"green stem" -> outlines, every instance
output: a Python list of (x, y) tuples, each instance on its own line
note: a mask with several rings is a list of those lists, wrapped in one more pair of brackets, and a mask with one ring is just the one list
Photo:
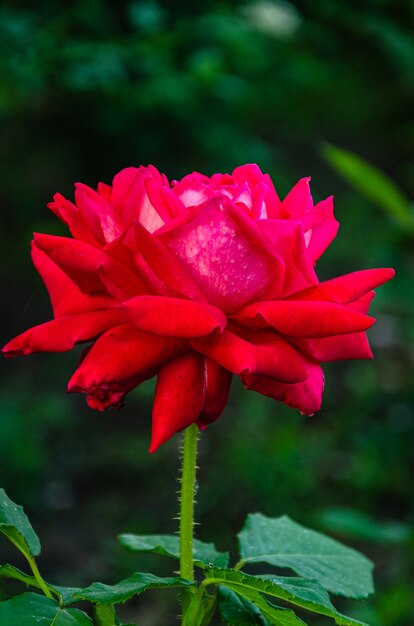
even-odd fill
[[(180, 576), (185, 579), (194, 581), (193, 548), (194, 510), (196, 465), (198, 428), (193, 424), (184, 431), (183, 450), (182, 468), (181, 477), (181, 502), (179, 519), (180, 521)], [(186, 623), (186, 614), (190, 604), (193, 593), (189, 590), (183, 588), (182, 595), (182, 624)]]
[(49, 599), (54, 599), (53, 593), (51, 591), (49, 587), (44, 580), (41, 575), (34, 558), (24, 549), (20, 543), (9, 537), (10, 540), (26, 559), (31, 569), (34, 576), (36, 582), (38, 586)]
[(39, 570), (35, 561), (30, 555), (25, 554), (27, 560), (33, 573), (35, 579), (38, 584), (40, 589), (41, 589), (47, 598), (53, 599), (54, 597), (52, 593), (40, 574)]

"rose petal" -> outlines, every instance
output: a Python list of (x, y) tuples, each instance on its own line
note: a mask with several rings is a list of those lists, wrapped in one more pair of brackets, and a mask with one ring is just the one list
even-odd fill
[(285, 269), (283, 287), (279, 297), (285, 297), (319, 283), (312, 262), (306, 250), (302, 227), (299, 223), (286, 220), (272, 220), (259, 220), (258, 224), (264, 234), (269, 238), (273, 245), (275, 250), (284, 263)]
[[(232, 173), (232, 177), (239, 186), (247, 184), (250, 196), (250, 200), (247, 204), (251, 207), (252, 214), (257, 219), (265, 219), (269, 217), (280, 217), (280, 212), (281, 202), (277, 194), (272, 181), (268, 174), (263, 174), (260, 169), (256, 164), (247, 164), (234, 169)], [(239, 198), (236, 194), (235, 198)]]
[(169, 187), (161, 186), (158, 181), (156, 181), (152, 178), (147, 178), (145, 181), (145, 186), (150, 203), (155, 207), (157, 212), (165, 223), (185, 211), (185, 206), (173, 191)]
[(75, 200), (79, 211), (82, 216), (85, 223), (93, 234), (94, 238), (102, 245), (109, 243), (118, 238), (125, 228), (124, 224), (108, 202), (102, 196), (92, 189), (81, 183), (75, 183)]
[(376, 291), (369, 291), (357, 299), (348, 304), (348, 307), (362, 313), (367, 313), (372, 302), (376, 294)]
[(118, 309), (110, 309), (106, 311), (97, 311), (62, 317), (39, 325), (27, 330), (6, 344), (2, 350), (6, 357), (12, 357), (39, 352), (61, 352), (71, 350), (77, 342), (85, 341), (93, 338), (109, 328), (118, 325), (124, 321), (124, 313)]
[(305, 214), (312, 212), (314, 207), (309, 184), (311, 179), (310, 177), (306, 177), (299, 180), (289, 192), (282, 203), (282, 208), (283, 216), (293, 220), (300, 221)]
[(164, 221), (149, 199), (145, 183), (148, 178), (153, 179), (155, 184), (162, 187), (165, 183), (164, 179), (154, 166), (142, 167), (136, 168), (132, 167), (121, 170), (113, 179), (112, 198), (112, 203), (116, 210), (123, 219), (126, 225), (130, 225), (137, 219), (148, 231), (153, 232), (163, 225)]
[(175, 230), (180, 227), (190, 222), (199, 215), (203, 205), (196, 206), (186, 207), (184, 211), (172, 218), (159, 228), (157, 230), (154, 234), (168, 247), (168, 233)]
[[(141, 224), (134, 224), (130, 233), (130, 244), (136, 255), (136, 263), (137, 269), (143, 270), (146, 280), (150, 280), (151, 274), (159, 281), (167, 287), (172, 294), (179, 294), (189, 298), (205, 302), (206, 298), (203, 293), (186, 270), (180, 260), (175, 257), (156, 236), (150, 233)], [(143, 262), (146, 266), (146, 269), (143, 268)]]
[(124, 308), (128, 321), (138, 329), (146, 332), (164, 336), (179, 337), (199, 337), (207, 335), (216, 330), (222, 332), (227, 324), (226, 316), (217, 308), (207, 304), (176, 298), (171, 298), (159, 296), (138, 296), (124, 303)]
[[(368, 342), (367, 334), (364, 332), (357, 332), (341, 336), (336, 336), (317, 339), (299, 339), (294, 341), (300, 350), (307, 354), (312, 358), (321, 362), (326, 362), (338, 360), (363, 359), (370, 359), (374, 357)], [(375, 291), (370, 291), (348, 305), (348, 308), (352, 309), (361, 313), (367, 313), (370, 305), (375, 295)]]
[(177, 195), (181, 202), (186, 207), (190, 207), (199, 206), (214, 196), (214, 192), (208, 185), (208, 178), (207, 183), (192, 175), (188, 175), (180, 181), (174, 181), (172, 191)]
[[(236, 374), (253, 373), (270, 376), (284, 382), (298, 382), (305, 379), (306, 375), (303, 365), (303, 357), (285, 340), (276, 334), (253, 331), (250, 341), (225, 329), (222, 334), (212, 334), (204, 338), (192, 339), (191, 344), (194, 349), (206, 355), (226, 369)], [(253, 338), (257, 343), (252, 343)]]
[(95, 238), (85, 222), (76, 205), (66, 199), (59, 193), (58, 193), (53, 196), (53, 202), (48, 203), (48, 207), (54, 214), (58, 216), (65, 225), (67, 225), (73, 237), (96, 247), (100, 247), (99, 241)]
[(340, 360), (367, 359), (372, 359), (373, 355), (365, 331), (353, 334), (341, 336), (336, 336), (318, 339), (300, 339), (295, 342), (299, 349), (314, 359), (322, 363)]
[(115, 297), (121, 300), (129, 298), (140, 293), (147, 293), (148, 289), (144, 282), (126, 266), (102, 251), (84, 242), (68, 238), (35, 233), (34, 240), (37, 247), (45, 252), (79, 287), (85, 293), (108, 291)]
[(112, 186), (106, 184), (101, 182), (99, 182), (97, 187), (97, 191), (99, 195), (103, 198), (110, 204), (112, 200)]
[(395, 271), (390, 268), (382, 268), (378, 269), (371, 269), (358, 271), (335, 278), (321, 283), (310, 288), (289, 296), (290, 299), (330, 301), (338, 303), (346, 304), (350, 303), (366, 293), (393, 278)]
[(55, 318), (66, 315), (75, 314), (90, 311), (110, 308), (118, 304), (110, 295), (88, 295), (83, 293), (64, 271), (59, 268), (44, 252), (36, 247), (34, 240), (32, 243), (32, 260), (44, 283), (49, 293)]
[(110, 383), (104, 383), (101, 387), (97, 387), (90, 391), (86, 396), (86, 401), (89, 407), (95, 410), (102, 411), (106, 410), (110, 408), (118, 409), (122, 408), (125, 395), (130, 391), (138, 386), (143, 382), (153, 377), (156, 373), (156, 369), (151, 369), (133, 377), (127, 381), (118, 382), (114, 381)]
[(202, 409), (204, 400), (204, 361), (203, 356), (191, 353), (171, 361), (163, 366), (159, 371), (154, 399), (152, 418), (152, 439), (149, 451), (153, 453), (178, 431), (182, 430), (197, 421)]
[(318, 365), (314, 363), (308, 362), (307, 367), (308, 376), (305, 381), (294, 384), (284, 384), (266, 377), (247, 374), (241, 377), (243, 383), (246, 388), (260, 393), (264, 395), (280, 401), (293, 408), (297, 409), (306, 415), (312, 415), (321, 408), (323, 388), (324, 388), (324, 376), (322, 368)]
[(280, 216), (286, 219), (298, 221), (302, 224), (306, 244), (310, 258), (315, 262), (322, 254), (336, 236), (339, 224), (334, 217), (333, 210), (333, 197), (330, 197), (320, 202), (314, 206), (310, 190), (309, 183), (311, 179), (308, 177), (298, 181), (283, 201), (280, 212)]
[(232, 377), (232, 373), (225, 369), (209, 358), (204, 358), (205, 366), (204, 373), (205, 381), (204, 402), (202, 412), (197, 421), (197, 425), (202, 429), (220, 417), (227, 403)]
[(132, 378), (181, 354), (188, 348), (183, 340), (159, 337), (140, 332), (128, 324), (123, 324), (106, 332), (97, 340), (73, 375), (68, 385), (68, 391), (83, 391), (89, 393), (94, 389), (117, 383), (127, 382)]
[(348, 307), (329, 302), (291, 300), (279, 301), (265, 301), (250, 305), (235, 315), (234, 319), (247, 325), (262, 328), (270, 325), (283, 334), (295, 337), (307, 337), (316, 338), (351, 333), (366, 330), (374, 324), (374, 319)]
[(268, 174), (264, 174), (262, 181), (266, 186), (265, 204), (266, 208), (266, 213), (268, 217), (275, 216), (279, 216), (281, 208), (281, 202), (271, 179)]
[(310, 216), (309, 227), (304, 226), (305, 236), (307, 243), (308, 252), (314, 262), (320, 258), (323, 253), (335, 238), (339, 228), (339, 222), (335, 219), (334, 214), (333, 197), (331, 196), (320, 202), (314, 207)]
[[(203, 205), (197, 216), (188, 223), (175, 229), (167, 234), (168, 246), (183, 263), (194, 280), (200, 287), (210, 303), (217, 306), (225, 312), (233, 312), (253, 300), (271, 294), (276, 295), (281, 286), (283, 275), (283, 266), (275, 252), (269, 252), (270, 245), (261, 234), (256, 222), (250, 218), (241, 210), (231, 206), (221, 198), (214, 198)], [(246, 232), (245, 220), (249, 220), (250, 233)]]

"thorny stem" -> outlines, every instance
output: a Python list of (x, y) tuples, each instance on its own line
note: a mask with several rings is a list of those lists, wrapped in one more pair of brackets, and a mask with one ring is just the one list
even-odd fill
[[(196, 466), (198, 427), (193, 424), (184, 431), (182, 465), (181, 475), (180, 512), (179, 516), (180, 524), (180, 576), (185, 579), (194, 581), (193, 546), (194, 510)], [(187, 589), (182, 589), (182, 624), (186, 624), (186, 614), (190, 604), (193, 592)]]

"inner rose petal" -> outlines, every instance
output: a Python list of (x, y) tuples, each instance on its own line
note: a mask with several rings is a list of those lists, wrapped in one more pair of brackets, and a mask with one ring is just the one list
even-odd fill
[(222, 199), (216, 198), (206, 203), (197, 216), (190, 221), (168, 233), (167, 245), (185, 264), (189, 273), (201, 288), (208, 301), (227, 313), (232, 313), (254, 300), (264, 296), (275, 282), (275, 262), (271, 255), (256, 242), (248, 238), (241, 228), (226, 212)]

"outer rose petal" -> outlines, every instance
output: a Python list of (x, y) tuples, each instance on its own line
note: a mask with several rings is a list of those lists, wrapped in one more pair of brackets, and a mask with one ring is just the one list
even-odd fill
[(310, 337), (314, 338), (351, 333), (366, 330), (371, 327), (375, 320), (351, 308), (329, 302), (290, 300), (281, 300), (277, 301), (265, 301), (250, 305), (236, 314), (234, 318), (239, 321), (250, 326), (262, 328), (270, 325), (283, 334), (295, 337)]
[(151, 378), (155, 375), (156, 371), (155, 369), (151, 369), (132, 378), (126, 382), (124, 381), (120, 383), (114, 382), (92, 390), (86, 397), (86, 401), (89, 407), (95, 410), (102, 411), (112, 407), (113, 408), (118, 409), (122, 408), (124, 396), (130, 391), (138, 386), (146, 380)]
[(35, 233), (34, 237), (35, 245), (46, 253), (79, 287), (85, 293), (105, 291), (104, 285), (115, 298), (126, 299), (138, 294), (148, 292), (147, 286), (129, 268), (99, 249), (77, 240), (61, 237)]
[(176, 432), (183, 429), (197, 421), (203, 407), (204, 395), (204, 358), (200, 355), (190, 353), (167, 363), (159, 371), (154, 399), (152, 418), (152, 439), (149, 451), (153, 453)]
[(97, 311), (62, 317), (36, 326), (26, 331), (6, 344), (2, 350), (6, 357), (12, 357), (39, 352), (61, 352), (71, 350), (77, 342), (89, 340), (95, 337), (104, 331), (123, 322), (125, 313), (118, 309), (110, 309), (106, 311)]
[(339, 223), (334, 217), (333, 197), (331, 196), (320, 202), (313, 208), (313, 216), (307, 229), (304, 224), (305, 238), (307, 242), (308, 252), (314, 262), (317, 261), (336, 236), (339, 228)]
[(336, 336), (318, 339), (301, 339), (296, 342), (298, 347), (312, 358), (320, 362), (327, 362), (340, 360), (363, 359), (369, 359), (373, 358), (372, 352), (365, 331), (353, 334), (341, 336)]
[(259, 343), (255, 344), (225, 329), (221, 335), (213, 334), (205, 338), (193, 339), (191, 343), (194, 349), (206, 355), (226, 369), (239, 375), (246, 373), (253, 373), (270, 376), (284, 382), (298, 382), (306, 379), (306, 373), (301, 355), (286, 341), (281, 337), (275, 334), (255, 331), (253, 336)]
[(112, 186), (106, 184), (101, 182), (99, 182), (97, 187), (97, 191), (99, 195), (105, 199), (108, 203), (111, 203), (112, 197)]
[[(191, 221), (167, 233), (168, 246), (184, 264), (194, 280), (200, 287), (210, 303), (216, 305), (225, 312), (233, 312), (255, 299), (275, 296), (280, 289), (283, 276), (283, 265), (273, 252), (273, 256), (266, 247), (270, 248), (270, 244), (263, 239), (259, 242), (260, 232), (256, 230), (256, 223), (242, 211), (223, 203), (223, 199), (214, 198), (201, 207), (199, 214)], [(251, 237), (245, 231), (244, 219), (251, 221)], [(237, 224), (234, 218), (238, 212)]]
[(309, 184), (311, 179), (310, 177), (306, 177), (299, 180), (289, 192), (286, 197), (282, 202), (282, 213), (283, 217), (298, 221), (301, 221), (304, 215), (312, 212), (314, 207)]
[(359, 298), (367, 292), (375, 288), (393, 278), (395, 271), (390, 268), (381, 268), (379, 269), (371, 269), (358, 271), (335, 278), (321, 283), (305, 290), (289, 296), (289, 299), (330, 301), (345, 304), (351, 303)]
[(73, 203), (66, 199), (59, 193), (54, 195), (54, 200), (47, 205), (58, 218), (67, 225), (74, 238), (85, 242), (96, 247), (100, 246), (99, 242), (90, 231), (78, 209)]
[(184, 341), (171, 338), (162, 338), (138, 331), (128, 324), (123, 324), (108, 331), (101, 336), (92, 347), (73, 375), (68, 385), (68, 391), (82, 391), (88, 393), (99, 388), (119, 389), (130, 382), (135, 377), (183, 353), (188, 349)]
[(353, 309), (359, 312), (363, 313), (367, 313), (369, 309), (370, 305), (373, 300), (375, 296), (375, 291), (370, 291), (357, 299), (350, 303), (349, 303), (348, 307)]
[[(372, 359), (373, 355), (365, 332), (358, 332), (343, 336), (326, 337), (319, 339), (299, 339), (294, 342), (299, 348), (313, 359), (322, 363), (329, 361), (342, 361), (352, 359)], [(375, 291), (370, 291), (350, 304), (347, 307), (366, 314), (375, 295)]]
[(283, 402), (289, 406), (298, 410), (307, 415), (311, 415), (320, 409), (322, 401), (322, 396), (324, 385), (324, 375), (321, 367), (315, 363), (309, 362), (307, 366), (308, 372), (308, 376), (306, 380), (302, 382), (294, 384), (284, 384), (269, 378), (246, 374), (241, 377), (243, 383), (246, 388)]
[(204, 371), (205, 383), (205, 389), (203, 409), (201, 414), (196, 424), (203, 430), (208, 424), (219, 418), (227, 403), (232, 377), (232, 373), (225, 369), (215, 362), (208, 358), (205, 358), (205, 367)]
[(313, 262), (319, 258), (335, 237), (340, 224), (335, 220), (333, 212), (333, 197), (328, 198), (314, 206), (309, 186), (310, 178), (303, 178), (295, 185), (282, 202), (281, 216), (287, 219), (298, 221), (302, 223), (305, 239), (309, 254)]
[(128, 301), (123, 305), (128, 321), (137, 329), (154, 334), (173, 337), (201, 337), (209, 334), (215, 330), (222, 332), (227, 324), (226, 316), (218, 309), (210, 305), (189, 300), (156, 296), (138, 296)]
[(52, 306), (55, 317), (61, 317), (67, 315), (76, 314), (94, 310), (107, 309), (117, 305), (117, 301), (109, 295), (90, 295), (84, 294), (62, 269), (61, 269), (41, 250), (36, 247), (35, 242), (32, 242), (32, 260), (44, 283), (49, 293)]
[[(321, 362), (326, 362), (338, 360), (363, 359), (369, 359), (373, 358), (372, 352), (365, 332), (357, 332), (343, 336), (336, 336), (318, 339), (300, 339), (295, 342), (298, 347), (312, 358)], [(366, 313), (375, 294), (372, 290), (347, 306), (362, 313)]]

